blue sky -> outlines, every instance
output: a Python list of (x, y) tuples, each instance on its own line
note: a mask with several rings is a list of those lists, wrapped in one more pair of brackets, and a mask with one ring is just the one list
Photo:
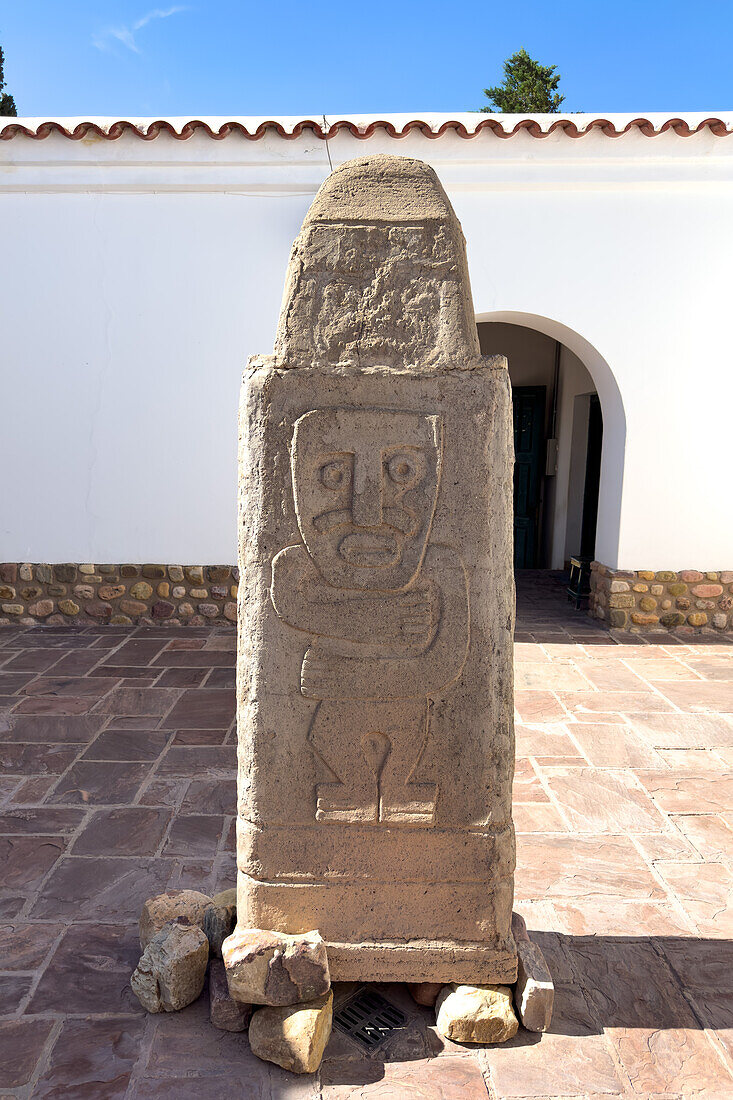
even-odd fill
[(189, 4), (151, 4), (144, 0), (0, 0), (0, 44), (5, 49), (7, 90), (14, 94), (20, 115), (304, 115), (403, 112), (458, 112), (477, 109), (485, 102), (481, 89), (500, 80), (503, 59), (522, 46), (542, 63), (558, 65), (566, 110), (602, 113), (733, 109), (733, 1), (587, 0), (463, 0), (457, 3), (408, 0), (284, 0), (254, 3), (235, 0), (194, 0)]

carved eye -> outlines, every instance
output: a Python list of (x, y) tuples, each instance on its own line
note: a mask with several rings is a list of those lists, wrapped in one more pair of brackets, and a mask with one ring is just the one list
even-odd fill
[(327, 488), (335, 491), (344, 488), (349, 484), (351, 473), (349, 464), (345, 460), (342, 459), (330, 462), (321, 467), (320, 474), (320, 478), (323, 485)]
[(392, 456), (389, 460), (387, 466), (389, 475), (392, 481), (399, 485), (404, 486), (414, 483), (419, 477), (422, 472), (421, 465), (415, 456), (405, 453), (399, 453)]

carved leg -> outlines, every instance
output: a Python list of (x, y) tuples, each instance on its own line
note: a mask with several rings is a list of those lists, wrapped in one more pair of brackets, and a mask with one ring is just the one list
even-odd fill
[(341, 822), (376, 822), (378, 818), (378, 799), (377, 776), (367, 762), (361, 743), (364, 726), (363, 704), (347, 701), (324, 701), (319, 704), (312, 721), (309, 737), (313, 749), (334, 776), (333, 781), (318, 783), (316, 787), (316, 819), (320, 821)]
[(411, 777), (417, 769), (427, 740), (428, 730), (428, 708), (426, 699), (416, 699), (388, 705), (394, 710), (390, 720), (383, 721), (382, 728), (391, 741), (391, 750), (382, 769), (379, 785), (380, 803), (379, 821), (392, 824), (431, 824), (434, 819), (438, 788), (435, 783), (414, 781)]

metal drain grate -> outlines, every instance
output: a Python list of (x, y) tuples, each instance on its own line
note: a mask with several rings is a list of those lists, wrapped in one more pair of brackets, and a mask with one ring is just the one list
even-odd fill
[(366, 1048), (372, 1050), (379, 1046), (389, 1037), (390, 1033), (405, 1026), (407, 1016), (377, 992), (367, 989), (362, 989), (337, 1009), (334, 1015), (334, 1024), (341, 1031), (357, 1041)]

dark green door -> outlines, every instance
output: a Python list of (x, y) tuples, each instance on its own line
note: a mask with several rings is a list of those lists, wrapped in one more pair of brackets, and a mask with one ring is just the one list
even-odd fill
[(514, 388), (512, 393), (515, 458), (514, 482), (514, 569), (535, 568), (537, 563), (542, 463), (546, 393), (545, 386)]

